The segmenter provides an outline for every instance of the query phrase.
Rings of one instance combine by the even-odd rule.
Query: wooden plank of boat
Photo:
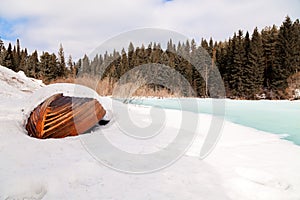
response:
[[[26,125],[26,129],[29,135],[33,137],[44,139],[49,138],[61,138],[69,136],[75,136],[83,133],[87,131],[97,124],[103,117],[106,112],[99,102],[95,99],[89,98],[63,96],[63,94],[55,94],[47,99],[32,111]]]

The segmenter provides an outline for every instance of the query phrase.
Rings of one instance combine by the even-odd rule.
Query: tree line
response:
[[[66,64],[64,53],[63,47],[64,46],[60,45],[57,55],[53,53],[46,52],[42,52],[41,57],[36,50],[31,54],[28,53],[27,48],[21,49],[20,41],[17,38],[16,45],[13,46],[10,42],[6,48],[3,42],[0,37],[0,65],[4,66],[12,70],[17,72],[21,70],[29,77],[43,80],[46,84],[58,78],[65,77],[69,76],[69,75],[74,73],[75,68],[74,67],[75,65],[72,60],[72,57],[70,56],[68,61]]]
[[[218,42],[210,38],[209,40],[201,39],[199,46],[194,39],[174,44],[172,40],[169,40],[165,49],[162,48],[159,43],[151,43],[146,46],[135,47],[131,42],[126,50],[122,48],[121,52],[115,50],[111,53],[106,52],[104,55],[97,55],[91,59],[86,55],[75,63],[70,56],[66,65],[62,46],[61,45],[57,55],[44,52],[39,59],[36,51],[29,56],[26,49],[20,50],[19,40],[13,48],[10,43],[6,49],[0,39],[0,64],[16,71],[23,70],[26,75],[36,78],[40,78],[48,82],[59,77],[77,76],[76,74],[92,76],[103,79],[108,78],[111,84],[115,84],[125,73],[137,66],[150,63],[166,65],[172,68],[184,76],[198,97],[212,96],[207,88],[207,82],[214,86],[209,90],[219,90],[218,85],[213,85],[213,80],[216,66],[220,73],[225,87],[227,97],[247,99],[267,98],[272,99],[283,99],[290,98],[292,95],[289,85],[289,78],[294,77],[300,69],[300,29],[299,18],[293,22],[288,15],[280,27],[273,26],[267,27],[259,31],[256,27],[251,34],[240,30],[227,40]],[[181,87],[183,83],[181,80],[172,80],[167,72],[155,70],[155,66],[152,71],[141,75],[154,79],[158,77],[170,81],[176,86]],[[163,85],[148,84],[154,90],[165,89]],[[191,95],[190,91],[184,91],[183,96],[187,96]],[[200,66],[200,72],[194,66],[195,63]],[[164,80],[159,81],[164,84]]]
[[[290,77],[297,73],[300,69],[300,28],[299,19],[293,22],[288,16],[278,30],[275,25],[271,27],[266,27],[260,32],[255,28],[250,39],[248,31],[244,36],[242,31],[238,31],[232,38],[225,42],[221,42],[213,46],[208,44],[208,49],[215,48],[217,52],[217,64],[222,75],[226,88],[227,95],[248,98],[255,98],[255,94],[262,93],[266,94],[268,98],[279,99],[288,98],[291,94],[287,93],[289,87],[288,82]]]

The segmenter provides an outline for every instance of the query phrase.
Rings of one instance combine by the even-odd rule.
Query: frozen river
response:
[[[264,131],[282,135],[283,138],[294,142],[295,144],[300,145],[300,101],[276,101],[262,100],[258,101],[238,100],[213,100],[219,104],[224,105],[224,112],[221,112],[226,120],[249,127]],[[186,105],[196,100],[192,98],[176,99],[169,98],[168,99],[144,98],[142,99],[135,99],[131,101],[131,103],[149,106],[156,106],[171,109],[181,110],[182,101]],[[182,109],[193,112],[211,114],[215,113],[213,110],[215,104],[212,99],[196,99],[198,103],[198,108],[186,106]]]

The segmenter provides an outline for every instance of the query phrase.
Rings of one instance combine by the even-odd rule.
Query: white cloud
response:
[[[294,19],[299,18],[300,12],[300,4],[299,0],[292,0],[288,1],[280,0],[276,1],[272,0],[267,0],[263,1],[259,0],[246,1],[242,0],[217,0],[213,1],[209,0],[177,0],[166,2],[162,0],[132,0],[128,1],[120,0],[101,1],[97,0],[88,0],[84,1],[80,0],[28,0],[24,1],[14,0],[1,0],[0,13],[0,17],[8,19],[14,19],[23,18],[27,19],[25,24],[20,24],[14,28],[14,34],[21,39],[23,46],[29,47],[29,50],[38,49],[53,52],[57,52],[61,42],[64,46],[66,55],[71,54],[76,58],[80,57],[85,53],[89,53],[100,44],[113,36],[123,32],[138,28],[151,27],[175,30],[197,40],[203,37],[208,38],[211,36],[217,40],[223,40],[233,35],[234,32],[240,29],[252,31],[255,26],[262,28],[268,25],[280,25],[286,15],[290,15]]]

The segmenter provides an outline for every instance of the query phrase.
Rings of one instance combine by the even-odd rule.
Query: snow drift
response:
[[[0,88],[1,86],[0,95],[3,96],[8,96],[19,97],[23,95],[23,93],[31,93],[35,90],[40,88],[44,86],[43,82],[42,81],[31,78],[26,77],[26,76],[22,70],[17,73],[7,68],[0,66]]]

